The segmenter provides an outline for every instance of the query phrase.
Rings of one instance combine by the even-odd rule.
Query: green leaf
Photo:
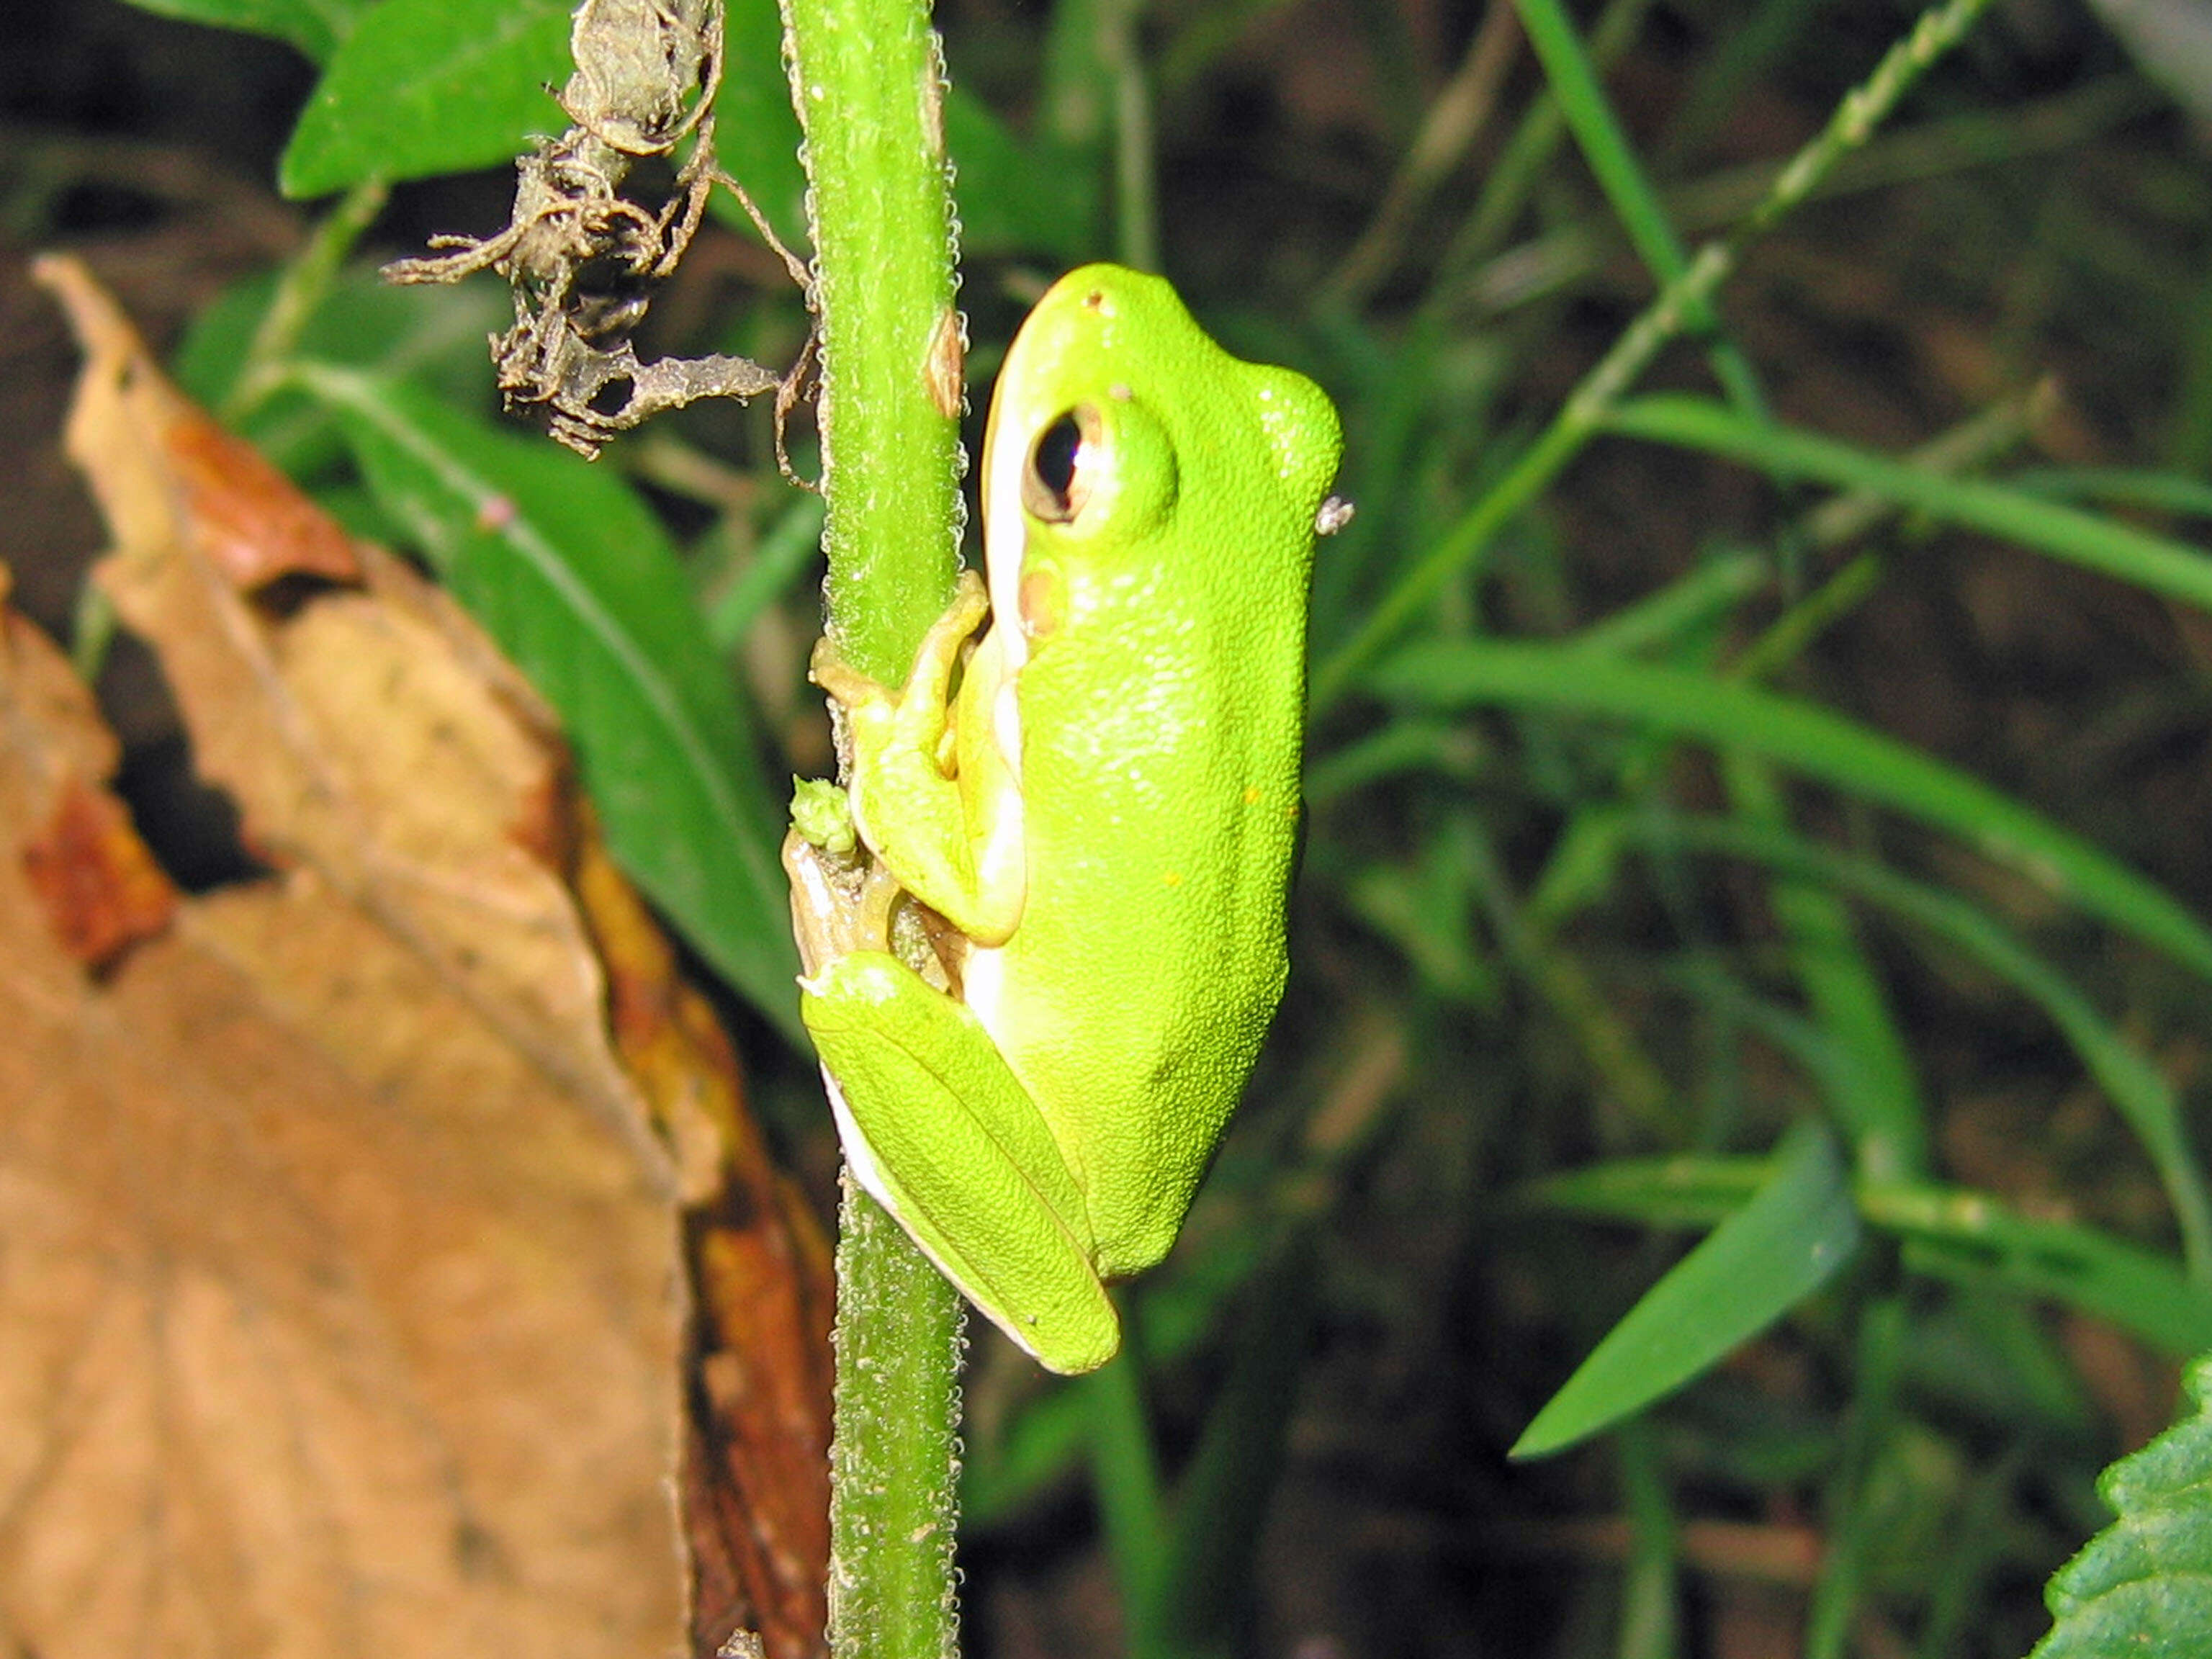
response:
[[[131,0],[142,9],[173,18],[276,37],[289,42],[318,64],[326,61],[376,0]]]
[[[316,196],[375,177],[398,180],[508,163],[538,134],[559,132],[568,122],[547,88],[568,75],[569,6],[562,0],[382,0],[337,48],[300,120],[279,165],[279,186],[289,198]]]
[[[1804,1122],[1786,1135],[1771,1159],[1769,1178],[1756,1195],[1685,1256],[1623,1317],[1526,1430],[1509,1455],[1521,1459],[1553,1453],[1637,1412],[1687,1382],[1815,1291],[1856,1253],[1861,1237],[1859,1222],[1833,1139],[1817,1125]]]
[[[1086,157],[1065,149],[1021,142],[991,110],[957,86],[948,90],[945,106],[945,142],[957,167],[963,248],[970,256],[1048,252],[1072,263],[1089,253],[1099,214],[1099,179]]]
[[[502,329],[511,316],[506,295],[492,283],[465,283],[442,288],[399,289],[381,281],[373,268],[357,267],[340,275],[299,329],[292,355],[413,380],[435,391],[447,402],[465,406],[483,402],[493,392],[494,371],[484,348],[485,335]],[[233,283],[196,314],[170,366],[182,387],[218,414],[295,480],[314,479],[346,459],[347,447],[330,410],[300,388],[283,385],[240,415],[226,407],[278,283],[276,272],[259,272]]]
[[[778,1028],[799,1042],[787,890],[775,855],[784,830],[734,695],[708,641],[674,551],[649,511],[616,475],[540,441],[497,432],[408,386],[322,363],[298,368],[299,380],[337,412],[370,484],[391,516],[409,528],[446,581],[559,713],[616,856],[703,955]]]
[[[2193,1659],[2212,1651],[2212,1358],[2199,1358],[2189,1369],[2185,1388],[2191,1414],[2143,1449],[2109,1467],[2099,1480],[2099,1493],[2118,1517],[2049,1581],[2045,1595],[2055,1624],[2030,1659]]]

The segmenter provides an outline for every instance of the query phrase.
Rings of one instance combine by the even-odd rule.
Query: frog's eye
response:
[[[1095,410],[1085,405],[1064,413],[1046,426],[1033,446],[1022,479],[1022,503],[1026,511],[1042,522],[1068,524],[1080,513],[1090,494],[1085,451],[1097,441],[1098,422]]]

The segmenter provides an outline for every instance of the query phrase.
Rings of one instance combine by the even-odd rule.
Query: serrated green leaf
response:
[[[2051,1579],[2045,1595],[2055,1626],[2033,1650],[2033,1659],[2197,1659],[2212,1651],[2212,1356],[2193,1362],[2185,1382],[2190,1415],[2143,1449],[2111,1466],[2098,1482],[2100,1493],[2118,1518]]]
[[[1759,1193],[1676,1264],[1621,1320],[1532,1422],[1509,1455],[1517,1458],[1548,1455],[1599,1431],[1684,1385],[1819,1288],[1856,1254],[1862,1234],[1835,1141],[1819,1126],[1806,1122],[1787,1134],[1771,1158],[1771,1173]]]
[[[401,180],[510,162],[535,135],[563,131],[567,118],[546,88],[564,81],[569,70],[569,8],[565,0],[384,0],[366,15],[334,53],[292,136],[279,167],[279,187],[287,197],[313,197],[375,177]]]
[[[180,20],[272,36],[288,41],[319,64],[326,60],[376,0],[130,0],[142,9]]]
[[[415,387],[322,363],[299,368],[297,379],[337,412],[386,512],[408,527],[445,580],[559,713],[617,858],[700,951],[776,1026],[800,1042],[786,888],[775,854],[784,829],[736,700],[708,638],[674,552],[654,518],[618,476],[539,441],[513,437],[443,405]]]

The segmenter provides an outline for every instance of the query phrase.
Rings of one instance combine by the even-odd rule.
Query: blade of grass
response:
[[[1856,1253],[1861,1231],[1835,1143],[1816,1124],[1795,1126],[1770,1159],[1768,1176],[1756,1194],[1663,1276],[1620,1322],[1530,1424],[1508,1455],[1516,1459],[1546,1455],[1587,1437],[1680,1388],[1817,1290]]]
[[[1755,552],[1738,548],[1704,560],[1683,576],[1582,629],[1571,637],[1575,647],[1600,655],[1622,657],[1664,649],[1683,637],[1711,635],[1745,599],[1764,588],[1771,580],[1767,561]]]
[[[2019,1292],[2044,1297],[2109,1319],[2175,1358],[2212,1350],[2212,1290],[2190,1280],[2170,1260],[2081,1225],[2026,1218],[1979,1192],[1918,1185],[1861,1188],[1858,1204],[1868,1222],[1906,1240],[1905,1265],[1914,1271],[1968,1282],[1995,1281]]]
[[[1682,1651],[1680,1527],[1658,1437],[1645,1423],[1633,1419],[1621,1424],[1613,1439],[1625,1505],[1632,1528],[1632,1547],[1623,1589],[1622,1631],[1617,1650],[1623,1659],[1674,1659]]]
[[[1259,1573],[1257,1557],[1271,1499],[1284,1468],[1298,1378],[1317,1309],[1320,1261],[1313,1230],[1297,1225],[1273,1243],[1264,1267],[1245,1286],[1230,1369],[1211,1402],[1203,1431],[1175,1495],[1171,1528],[1153,1603],[1145,1615],[1153,1653],[1192,1659],[1239,1651],[1238,1632],[1249,1626]]]
[[[1453,235],[1439,264],[1440,279],[1432,284],[1422,304],[1425,320],[1434,321],[1455,284],[1449,278],[1472,263],[1491,254],[1516,221],[1542,177],[1566,131],[1557,96],[1547,94],[1533,100],[1486,174],[1474,210]],[[1620,57],[1641,27],[1651,0],[1607,0],[1590,31],[1587,57],[1600,73]]]
[[[1419,644],[1401,652],[1374,675],[1378,693],[1406,707],[1429,709],[1504,705],[1544,708],[1626,722],[1756,753],[1786,768],[1950,830],[1985,855],[2212,979],[2212,931],[2164,890],[2087,842],[1963,772],[1825,709],[1751,687],[1662,667],[1604,660],[1556,646],[1487,641]]]
[[[1858,1183],[1854,1198],[1864,1223],[1906,1241],[1908,1267],[1948,1279],[1985,1284],[2071,1306],[2112,1321],[2179,1358],[2212,1349],[2212,1289],[2192,1282],[2172,1261],[2084,1225],[2025,1217],[1984,1192],[1924,1183]],[[1519,1202],[1602,1218],[1656,1224],[1717,1224],[1746,1206],[1771,1170],[1767,1158],[1707,1157],[1620,1160],[1530,1182],[1515,1194]]]
[[[1950,892],[1912,880],[1869,859],[1836,852],[1769,827],[1703,817],[1632,823],[1629,834],[1644,833],[1674,848],[1692,848],[1760,860],[1875,903],[1938,936],[2027,997],[2050,1018],[2142,1144],[2172,1202],[2193,1278],[2212,1285],[2212,1202],[2172,1085],[2063,975],[2024,946],[2012,933],[1981,908]]]
[[[1725,455],[1789,481],[1812,479],[1838,488],[1875,494],[1940,520],[2015,541],[2023,546],[2198,608],[2212,610],[2212,556],[2198,549],[2000,484],[1922,470],[1834,440],[1749,422],[1711,400],[1667,394],[1636,399],[1599,417],[1603,430]]]
[[[820,497],[805,495],[788,507],[761,539],[744,570],[709,599],[704,619],[709,637],[719,650],[736,649],[762,613],[791,587],[807,562],[817,555],[823,518]]]
[[[1927,1104],[1910,1049],[1883,983],[1869,962],[1853,916],[1832,888],[1778,866],[1769,901],[1786,937],[1791,969],[1819,1026],[1850,1063],[1834,1071],[1829,1099],[1850,1137],[1858,1171],[1870,1179],[1907,1180],[1924,1174],[1928,1150]],[[1749,827],[1786,835],[1789,804],[1769,763],[1732,751],[1723,759],[1724,783],[1737,816]]]
[[[1908,1340],[1905,1306],[1894,1290],[1875,1298],[1860,1312],[1853,1346],[1852,1397],[1839,1458],[1824,1484],[1822,1498],[1826,1542],[1807,1616],[1806,1659],[1840,1659],[1881,1542],[1880,1532],[1893,1522],[1892,1513],[1870,1499],[1882,1446],[1896,1426],[1899,1385]]]
[[[1128,1648],[1134,1659],[1158,1659],[1149,1619],[1163,1580],[1169,1545],[1167,1507],[1162,1492],[1149,1408],[1144,1395],[1144,1367],[1133,1334],[1115,1358],[1079,1385],[1087,1401],[1092,1488],[1129,1632]]]
[[[1643,262],[1662,288],[1680,282],[1689,263],[1680,239],[1608,102],[1573,25],[1558,0],[1515,0],[1522,21],[1565,119]],[[1707,360],[1733,404],[1750,419],[1765,419],[1765,401],[1751,364],[1731,340],[1711,337]],[[1682,325],[1691,334],[1716,337],[1720,324],[1708,294],[1687,293],[1682,305]]]

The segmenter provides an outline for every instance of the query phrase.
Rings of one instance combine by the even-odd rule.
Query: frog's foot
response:
[[[941,712],[946,702],[951,674],[965,643],[981,624],[988,610],[988,592],[980,573],[963,570],[953,599],[923,637],[902,691],[896,692],[847,664],[828,636],[817,642],[810,665],[810,677],[833,698],[850,710],[887,705],[902,705]]]
[[[810,659],[809,678],[834,700],[849,708],[895,700],[896,692],[845,662],[830,637],[825,635],[817,641]]]
[[[816,975],[828,963],[855,951],[891,949],[894,905],[902,891],[893,875],[869,854],[828,853],[795,828],[785,836],[781,860],[789,880],[793,931],[805,975]]]

